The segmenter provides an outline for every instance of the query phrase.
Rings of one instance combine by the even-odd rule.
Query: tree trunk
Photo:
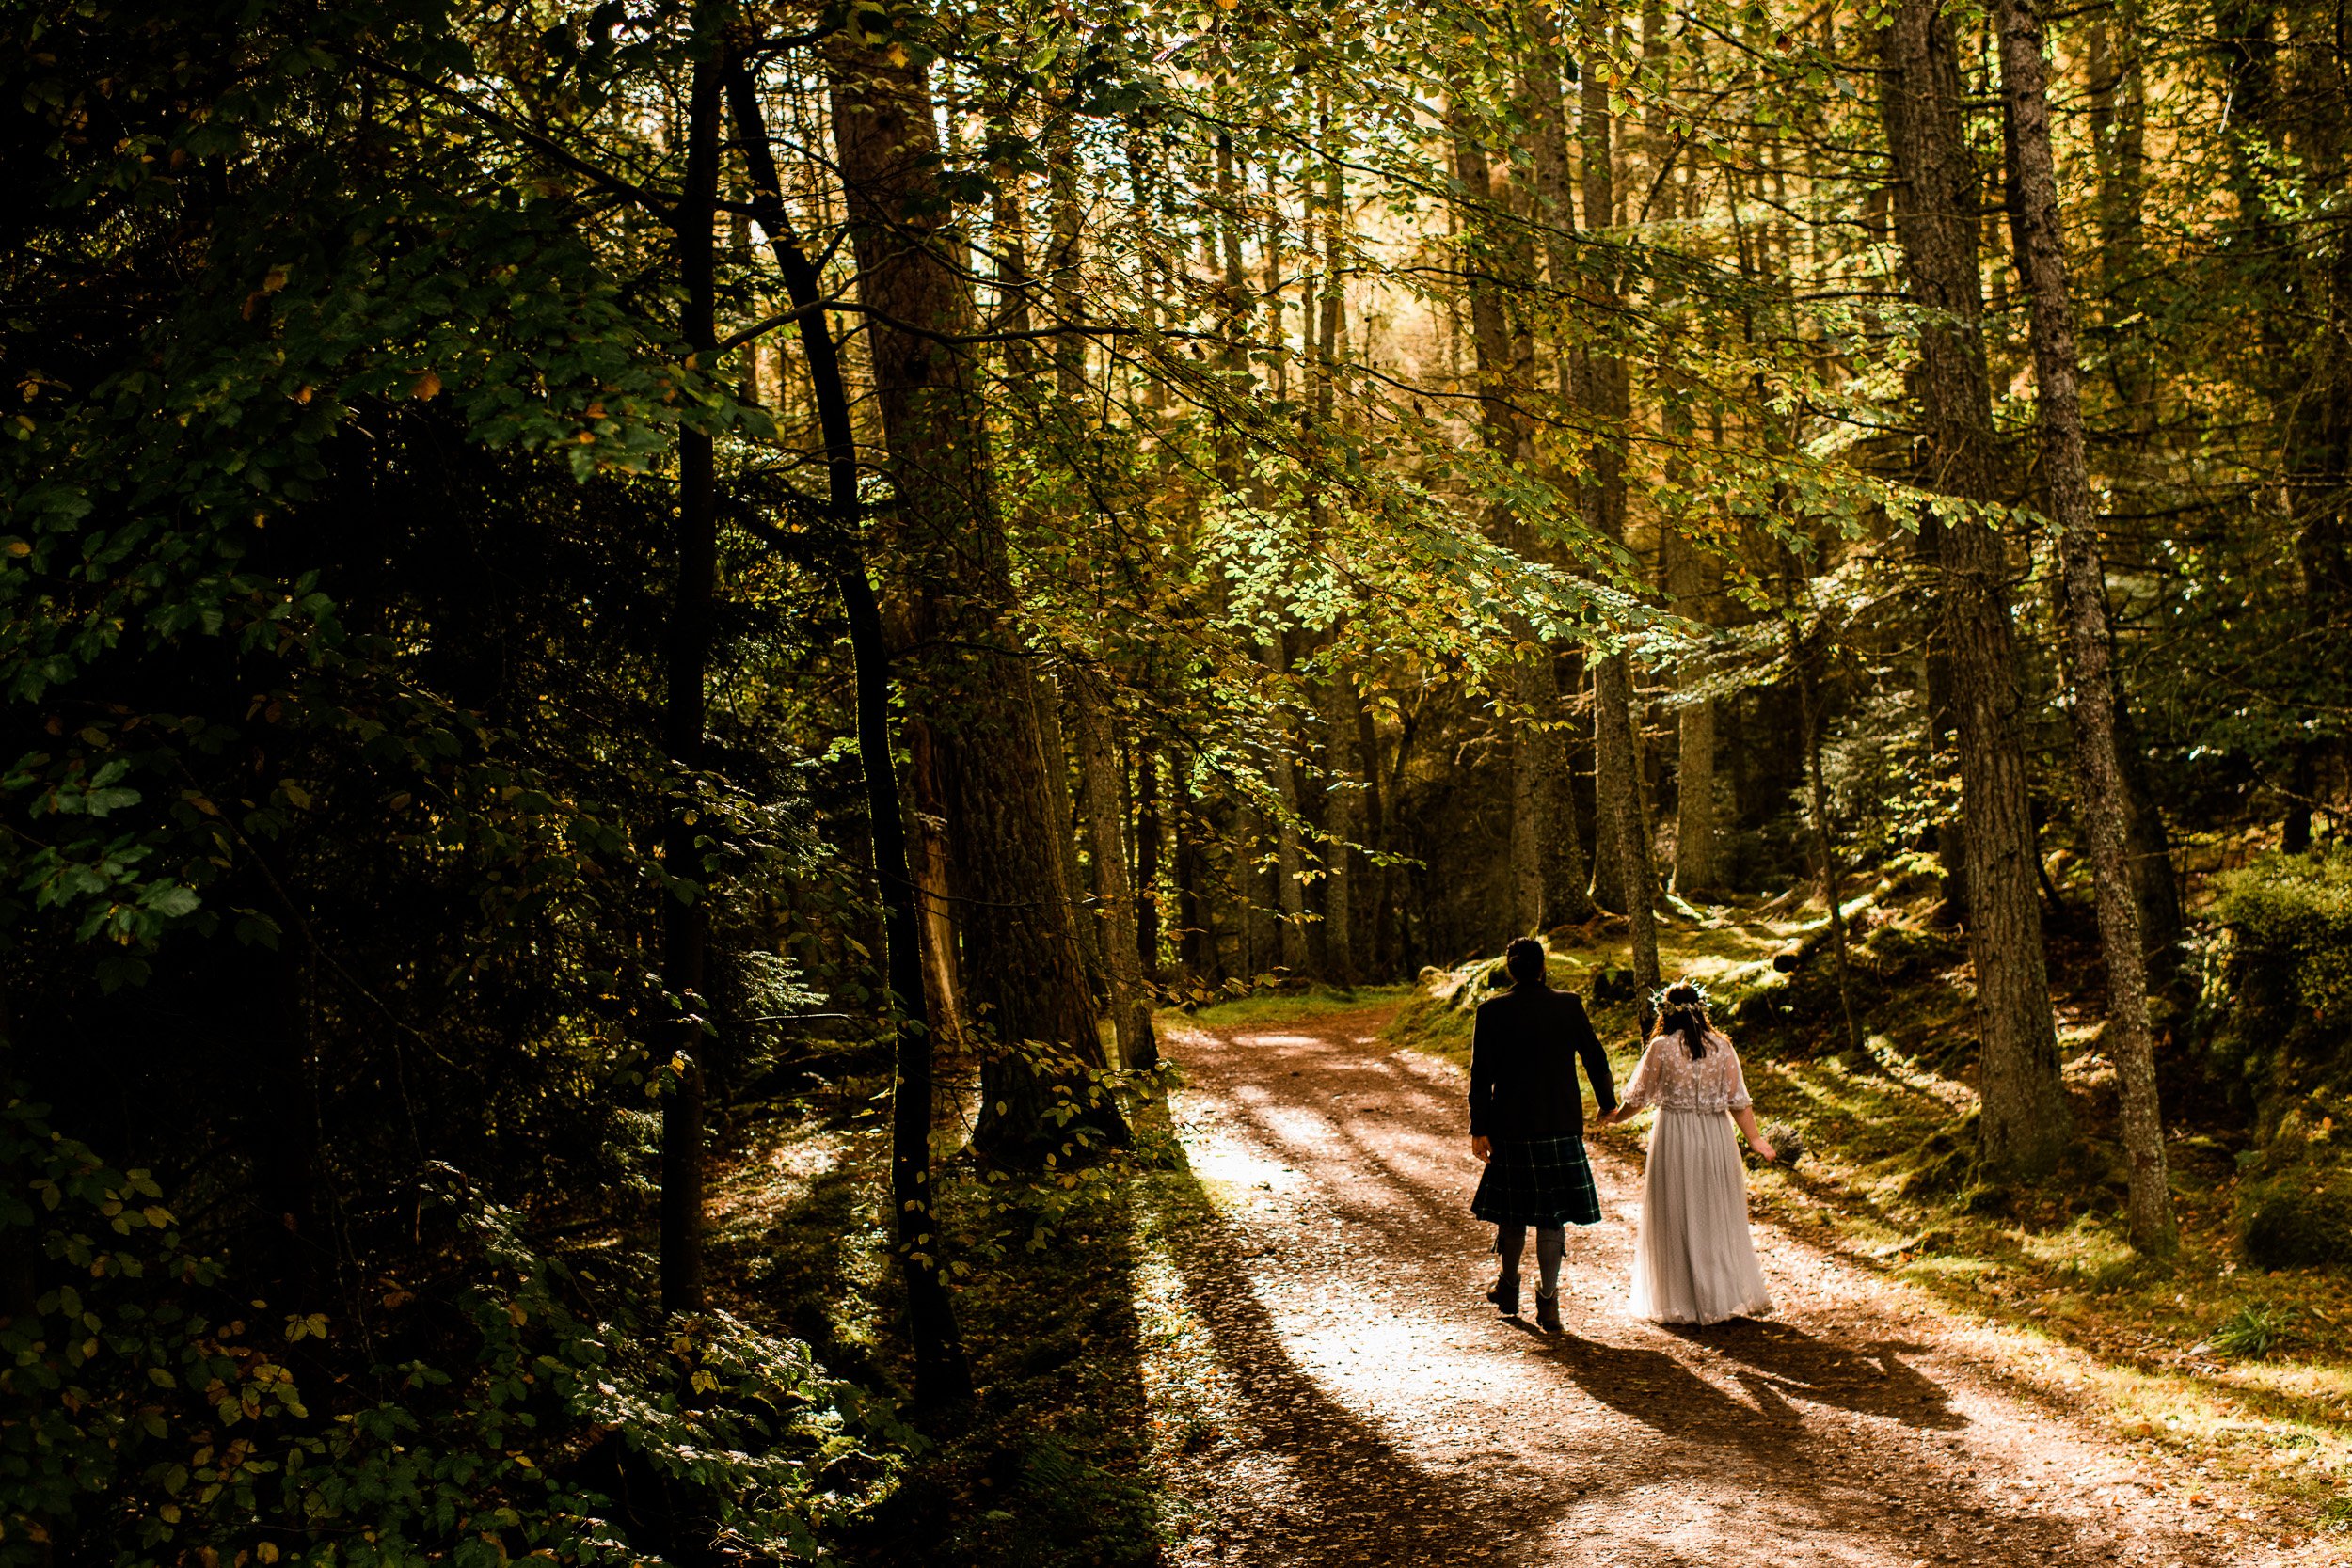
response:
[[[1037,719],[1041,772],[1048,786],[1064,885],[1071,899],[1071,924],[1089,982],[1089,993],[1101,1012],[1108,1010],[1114,988],[1104,949],[1104,939],[1096,914],[1085,907],[1082,890],[1087,886],[1079,860],[1078,836],[1083,830],[1072,793],[1070,753],[1061,721],[1062,695],[1054,681],[1042,672],[1029,671],[1030,694]]]
[[[1096,672],[1073,672],[1072,691],[1078,723],[1086,816],[1096,886],[1106,927],[1101,944],[1108,970],[1112,1015],[1121,1065],[1131,1070],[1149,1070],[1158,1064],[1158,1053],[1152,1023],[1151,1000],[1136,946],[1127,937],[1136,927],[1122,822],[1121,771],[1112,733],[1107,686]]]
[[[1325,979],[1334,986],[1352,987],[1359,978],[1356,904],[1359,880],[1356,869],[1361,859],[1352,846],[1363,836],[1362,767],[1359,701],[1352,682],[1343,671],[1334,673],[1324,691],[1327,743],[1327,775],[1325,823],[1327,866],[1325,906]]]
[[[1504,197],[1496,191],[1481,128],[1458,112],[1452,131],[1457,177],[1469,199],[1459,214],[1459,230],[1468,240],[1462,267],[1468,277],[1473,350],[1478,375],[1482,440],[1501,466],[1523,465],[1533,460],[1532,422],[1523,405],[1527,388],[1521,371],[1533,360],[1532,338],[1525,322],[1505,312],[1506,294],[1534,283],[1533,255],[1525,239],[1507,234],[1497,212]],[[1550,655],[1534,644],[1531,628],[1522,624],[1513,629],[1525,648],[1507,673],[1499,708],[1510,749],[1510,802],[1507,872],[1509,935],[1525,935],[1545,927],[1546,859],[1559,842],[1548,810],[1555,802],[1556,740],[1545,728],[1544,676],[1550,670]],[[1533,533],[1500,501],[1489,506],[1485,527],[1496,541],[1530,557],[1541,554]]]
[[[2042,25],[2031,0],[1999,0],[2000,55],[2017,200],[2012,215],[2019,265],[2029,297],[2045,505],[2058,531],[2078,789],[2108,982],[2107,1052],[2119,1069],[2123,1140],[2129,1160],[2129,1228],[2134,1244],[2144,1251],[2169,1252],[2179,1240],[2170,1200],[2156,1083],[2137,900],[2127,859],[2128,806],[2118,752],[2110,657],[2112,641],[2079,393],[2079,368],[2046,92]]]
[[[662,1310],[669,1315],[698,1313],[704,1306],[705,1022],[702,998],[708,924],[707,875],[698,843],[695,778],[705,764],[706,693],[716,589],[717,495],[713,438],[689,427],[680,432],[677,547],[664,712],[664,748],[678,775],[664,836],[664,864],[677,887],[663,902],[663,982],[678,1005],[662,1101],[660,1234]],[[707,354],[717,345],[715,254],[723,62],[715,53],[693,66],[689,91],[686,172],[675,221],[675,247],[686,297],[683,337],[696,351]]]
[[[1943,624],[1949,654],[1966,832],[1967,934],[1976,974],[1981,1035],[1979,1151],[1987,1168],[2001,1175],[2035,1175],[2053,1166],[2069,1134],[2069,1115],[2060,1082],[2036,885],[2038,870],[2022,736],[2004,540],[1991,525],[1971,515],[1954,522],[1939,542]],[[1949,26],[1934,0],[1897,0],[1890,25],[1881,34],[1883,109],[1897,178],[1896,224],[1911,293],[1929,315],[1920,327],[1919,388],[1930,447],[1930,488],[1974,502],[1996,500],[1989,385],[1982,337],[1976,214],[1981,182],[1963,135],[1962,88]]]
[[[1159,894],[1163,844],[1158,755],[1147,734],[1136,733],[1134,743],[1136,788],[1135,857],[1135,942],[1142,974],[1147,983],[1158,980],[1164,968],[1161,958],[1163,926]]]
[[[1351,945],[1360,976],[1382,981],[1393,974],[1388,943],[1390,870],[1368,856],[1359,856],[1354,863],[1360,879],[1351,905],[1356,917],[1356,930]],[[1369,705],[1359,700],[1352,704],[1357,728],[1356,755],[1364,784],[1362,825],[1363,842],[1374,852],[1386,850],[1389,828],[1381,775],[1379,736]]]
[[[2099,261],[2106,326],[2112,335],[2108,370],[2125,426],[2141,444],[2155,433],[2157,382],[2145,331],[2132,328],[2145,292],[2143,246],[2146,150],[2146,82],[2140,36],[2143,22],[2141,0],[2122,0],[2111,15],[2094,15],[2084,29],[2090,135],[2099,178],[2098,200]]]
[[[1836,982],[1840,1005],[1846,1053],[1856,1061],[1875,1061],[1864,1056],[1862,1037],[1853,1006],[1848,933],[1842,908],[1842,876],[1829,822],[1827,796],[1821,761],[1818,689],[1808,638],[1801,634],[1796,618],[1798,607],[1792,594],[1788,620],[1785,623],[1786,645],[1798,691],[1818,868],[1832,938]]]
[[[1219,912],[1225,902],[1215,892],[1213,872],[1202,844],[1202,826],[1191,788],[1189,760],[1180,752],[1171,756],[1170,778],[1175,844],[1173,874],[1177,895],[1176,949],[1182,982],[1193,990],[1216,990],[1226,979],[1221,956]]]
[[[1300,800],[1294,759],[1290,753],[1291,735],[1287,721],[1283,722],[1269,765],[1282,810],[1276,827],[1275,896],[1279,918],[1276,941],[1279,962],[1290,979],[1305,978],[1310,967],[1305,895],[1303,842],[1299,825]]]
[[[1677,709],[1675,891],[1687,899],[1718,895],[1724,886],[1716,800],[1714,700],[1687,694],[1705,680],[1705,672],[1694,659],[1686,659],[1677,675],[1686,696]],[[1708,619],[1703,565],[1694,547],[1669,530],[1661,539],[1661,549],[1668,551],[1667,587],[1679,613],[1699,621]]]
[[[935,958],[922,936],[924,892],[911,861],[889,732],[893,673],[881,612],[861,554],[850,547],[859,522],[858,470],[851,406],[829,318],[818,312],[802,321],[801,335],[827,458],[829,546],[840,586],[855,669],[860,760],[872,838],[876,884],[883,913],[885,974],[895,1007],[891,1178],[894,1235],[906,1298],[918,1406],[934,1407],[971,1396],[970,1371],[944,1276],[942,1239],[936,1234],[930,1141],[934,1105],[934,1053],[944,995],[929,971]],[[759,218],[795,309],[812,309],[822,296],[818,274],[793,234],[753,73],[739,62],[730,62],[726,87]]]
[[[1106,1066],[1073,927],[1019,628],[1007,540],[991,483],[988,434],[977,365],[951,341],[973,333],[973,310],[962,280],[934,248],[933,236],[953,211],[938,184],[938,138],[925,69],[843,43],[832,56],[834,136],[849,204],[861,301],[878,313],[869,329],[870,355],[894,500],[892,553],[904,574],[912,645],[907,683],[911,707],[930,724],[937,752],[951,876],[973,1022],[994,1033],[982,1059],[982,1104],[974,1142],[984,1154],[1027,1166],[1127,1132],[1100,1071]]]
[[[1530,213],[1543,237],[1554,321],[1564,324],[1570,318],[1562,303],[1586,291],[1575,261],[1573,178],[1557,46],[1549,40],[1563,31],[1556,14],[1549,6],[1532,5],[1524,12],[1525,28],[1534,42],[1527,55],[1519,93],[1527,116],[1534,188]],[[1593,866],[1585,858],[1566,735],[1563,728],[1549,728],[1537,744],[1540,797],[1534,804],[1545,838],[1542,920],[1546,926],[1584,923],[1594,916]],[[1523,696],[1550,725],[1558,725],[1562,692],[1557,657],[1543,656],[1542,668],[1527,677]],[[1581,355],[1565,328],[1554,328],[1553,348],[1560,397],[1571,404],[1581,403]],[[1603,853],[1597,843],[1593,864]]]
[[[1633,680],[1626,654],[1605,654],[1597,663],[1595,902],[1627,911],[1634,926],[1634,967],[1645,985],[1656,984],[1657,960],[1649,907],[1655,895],[1655,875],[1648,846],[1642,841],[1635,773],[1638,752],[1629,724]],[[1622,546],[1625,541],[1626,495],[1624,440],[1630,402],[1628,368],[1606,345],[1582,355],[1577,400],[1599,436],[1587,451],[1588,469],[1580,499],[1587,530]],[[1615,217],[1614,122],[1608,83],[1598,71],[1582,72],[1580,118],[1584,219],[1587,231],[1611,227]],[[1591,320],[1613,322],[1621,309],[1613,280],[1597,272],[1584,280],[1583,293]],[[1597,4],[1587,6],[1581,22],[1589,51],[1598,52],[1605,44],[1610,13]]]

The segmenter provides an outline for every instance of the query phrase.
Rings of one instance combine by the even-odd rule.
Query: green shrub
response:
[[[2222,1078],[2242,1084],[2266,1124],[2283,1108],[2277,1098],[2320,1085],[2352,1085],[2352,849],[2339,848],[2326,855],[2272,855],[2224,879],[2216,914],[2225,934],[2209,963],[2207,990],[2213,1065]]]
[[[567,1272],[523,1245],[513,1214],[479,1199],[452,1172],[440,1202],[460,1216],[469,1268],[431,1300],[388,1291],[387,1324],[425,1315],[442,1326],[400,1345],[400,1329],[378,1327],[373,1370],[304,1389],[294,1368],[319,1365],[349,1330],[320,1313],[291,1314],[230,1293],[219,1264],[185,1246],[159,1188],[143,1171],[119,1171],[43,1124],[44,1109],[13,1097],[0,1110],[0,1256],[13,1264],[0,1333],[0,1568],[44,1566],[63,1540],[80,1560],[128,1567],[230,1560],[336,1568],[488,1568],[533,1553],[571,1562],[656,1563],[666,1547],[694,1554],[717,1531],[771,1560],[812,1553],[827,1510],[851,1509],[889,1476],[905,1432],[820,1369],[805,1345],[763,1335],[720,1313],[668,1325],[660,1336],[586,1315]],[[603,1473],[622,1467],[652,1478],[681,1505],[668,1541],[633,1540],[614,1528]],[[617,1434],[627,1452],[594,1460],[604,1434]]]
[[[2248,1261],[2265,1269],[2312,1267],[2352,1261],[2352,1173],[2296,1164],[2253,1185],[2242,1202],[2242,1246]]]

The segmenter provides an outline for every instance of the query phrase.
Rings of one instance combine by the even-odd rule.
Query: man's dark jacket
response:
[[[1484,1003],[1475,1014],[1470,1096],[1470,1133],[1501,1141],[1582,1134],[1582,1099],[1574,1066],[1581,1056],[1601,1113],[1613,1109],[1616,1100],[1609,1062],[1578,996],[1541,985],[1521,983]]]

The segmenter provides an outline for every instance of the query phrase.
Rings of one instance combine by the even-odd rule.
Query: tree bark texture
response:
[[[1941,621],[1948,652],[1962,781],[1970,953],[1976,973],[1981,1042],[1979,1141],[1982,1163],[2000,1175],[2036,1175],[2053,1166],[2068,1136],[2070,1118],[2060,1081],[2037,891],[2039,870],[2019,709],[2006,547],[1996,529],[1970,516],[1946,528],[1940,540]],[[1983,341],[1977,218],[1981,181],[1962,132],[1963,93],[1950,27],[1936,0],[1899,0],[1881,37],[1883,108],[1896,173],[1896,227],[1910,293],[1922,313],[1917,387],[1929,442],[1928,484],[1937,492],[1977,502],[1997,498],[1989,384]]]
[[[918,1406],[934,1407],[966,1399],[972,1391],[970,1369],[944,1277],[942,1239],[936,1232],[930,1151],[936,1040],[952,989],[938,986],[931,967],[943,959],[923,938],[925,890],[913,863],[893,756],[889,719],[894,674],[882,615],[861,551],[851,547],[860,519],[857,456],[851,404],[829,318],[814,313],[800,327],[812,396],[826,452],[828,547],[839,581],[854,664],[861,770],[866,788],[878,891],[883,912],[885,974],[895,1006],[891,1183],[894,1231],[915,1363],[914,1394]],[[822,296],[819,274],[792,231],[754,75],[741,62],[729,62],[727,95],[760,221],[795,309],[813,309]]]
[[[1050,240],[1045,272],[1056,322],[1066,325],[1084,319],[1084,308],[1080,299],[1083,222],[1073,120],[1067,109],[1050,112],[1045,135]],[[1064,400],[1074,401],[1086,394],[1087,341],[1076,333],[1062,333],[1052,340],[1057,390]]]
[[[1135,813],[1135,943],[1141,971],[1146,982],[1157,981],[1164,968],[1161,956],[1163,927],[1159,892],[1164,835],[1161,809],[1159,758],[1148,734],[1138,733],[1134,737]]]
[[[1121,1066],[1132,1070],[1149,1070],[1157,1065],[1158,1053],[1152,1018],[1152,1003],[1136,944],[1128,937],[1136,927],[1123,829],[1121,769],[1112,731],[1109,690],[1099,673],[1074,671],[1070,688],[1077,721],[1086,822],[1097,892],[1105,926],[1102,942],[1110,985],[1112,1016]]]
[[[2134,1244],[2144,1251],[2170,1251],[2177,1243],[2158,1099],[2138,903],[2128,862],[2128,801],[2118,750],[2106,587],[2097,531],[2098,513],[2089,472],[2069,263],[2065,253],[2045,79],[2043,27],[2031,0],[2000,0],[1997,14],[2016,204],[2011,214],[2021,272],[2029,295],[2044,502],[2058,530],[2081,823],[2088,844],[2108,990],[2107,1053],[2116,1065],[2121,1088],[2122,1136],[2129,1163],[2129,1228]]]
[[[992,486],[978,367],[946,339],[971,334],[974,310],[962,281],[938,252],[938,230],[952,210],[937,184],[938,149],[932,103],[922,65],[896,65],[870,51],[841,45],[831,57],[834,136],[845,187],[862,301],[881,313],[870,327],[870,350],[893,498],[893,555],[905,578],[909,704],[935,745],[953,893],[973,1028],[993,1036],[982,1050],[982,1103],[974,1144],[990,1158],[1030,1165],[1095,1139],[1124,1140],[1126,1128],[1100,1073],[1106,1065],[1072,922],[1052,800],[1018,628],[1006,534]]]

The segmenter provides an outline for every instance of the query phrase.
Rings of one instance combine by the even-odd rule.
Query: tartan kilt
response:
[[[1581,1139],[1576,1135],[1529,1139],[1492,1140],[1492,1158],[1486,1165],[1470,1207],[1481,1220],[1501,1225],[1559,1226],[1564,1224],[1593,1225],[1602,1220],[1594,1178]]]

